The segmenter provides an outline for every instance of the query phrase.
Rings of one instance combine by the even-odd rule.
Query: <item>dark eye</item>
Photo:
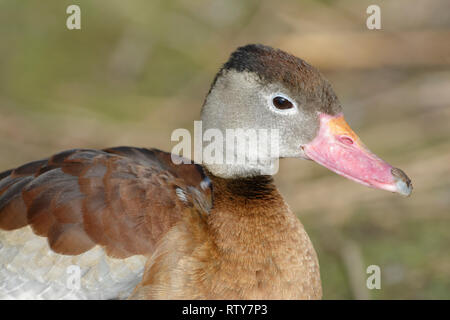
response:
[[[288,99],[280,96],[276,96],[278,97],[273,98],[273,104],[276,108],[281,109],[289,109],[293,107],[292,101],[291,103]]]

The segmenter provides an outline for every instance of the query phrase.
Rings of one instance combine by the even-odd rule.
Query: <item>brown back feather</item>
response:
[[[170,154],[156,149],[144,149],[128,147],[119,147],[102,150],[74,149],[65,151],[43,160],[31,162],[20,167],[0,174],[0,229],[13,230],[30,225],[36,235],[47,237],[49,245],[53,251],[63,254],[74,255],[81,254],[98,244],[104,247],[109,256],[123,258],[137,254],[148,254],[152,252],[157,241],[178,221],[187,207],[194,207],[204,213],[211,207],[211,192],[209,184],[206,188],[201,183],[206,177],[201,166],[194,164],[176,165],[172,163]],[[177,194],[177,188],[187,195],[181,199]]]

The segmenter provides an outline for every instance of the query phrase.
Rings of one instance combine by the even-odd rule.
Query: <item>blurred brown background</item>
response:
[[[243,1],[239,0],[160,0],[32,1],[2,0],[0,7],[0,171],[74,147],[97,148],[126,145],[171,149],[170,133],[176,128],[192,128],[210,84],[219,67],[237,46],[249,43],[262,43],[286,50],[313,64],[331,81],[344,107],[347,120],[369,148],[387,161],[404,170],[413,179],[414,193],[407,198],[355,184],[311,162],[294,160],[283,160],[276,180],[286,199],[306,227],[319,255],[325,298],[422,299],[450,299],[450,24],[450,2],[446,0],[340,0]],[[77,3],[81,8],[82,29],[70,31],[66,27],[66,7]],[[381,290],[368,290],[365,286],[367,265],[380,265],[382,275]],[[366,8],[371,4],[380,5],[382,30],[368,30]]]

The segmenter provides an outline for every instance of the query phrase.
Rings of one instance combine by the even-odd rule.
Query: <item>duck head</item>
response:
[[[368,186],[408,195],[413,191],[411,181],[404,172],[382,160],[370,151],[361,141],[345,121],[341,105],[329,82],[314,68],[304,61],[285,52],[262,45],[248,45],[237,49],[215,77],[202,109],[203,136],[211,129],[223,131],[223,153],[233,153],[232,158],[239,156],[239,148],[230,148],[227,139],[226,131],[230,129],[276,130],[278,134],[277,147],[277,154],[273,155],[251,143],[247,145],[251,152],[258,153],[259,162],[244,161],[243,163],[204,161],[204,165],[212,174],[225,178],[233,178],[248,177],[268,173],[278,158],[291,157],[312,160],[345,177]]]

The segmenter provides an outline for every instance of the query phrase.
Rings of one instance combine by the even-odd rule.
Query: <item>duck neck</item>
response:
[[[298,220],[291,212],[273,183],[272,176],[259,176],[236,179],[225,179],[210,175],[213,187],[213,207],[208,219],[209,230],[216,245],[221,252],[236,253],[239,257],[248,256],[263,257],[273,249],[279,250],[280,246],[288,245],[286,236],[286,232],[292,232],[292,228],[297,226]]]

